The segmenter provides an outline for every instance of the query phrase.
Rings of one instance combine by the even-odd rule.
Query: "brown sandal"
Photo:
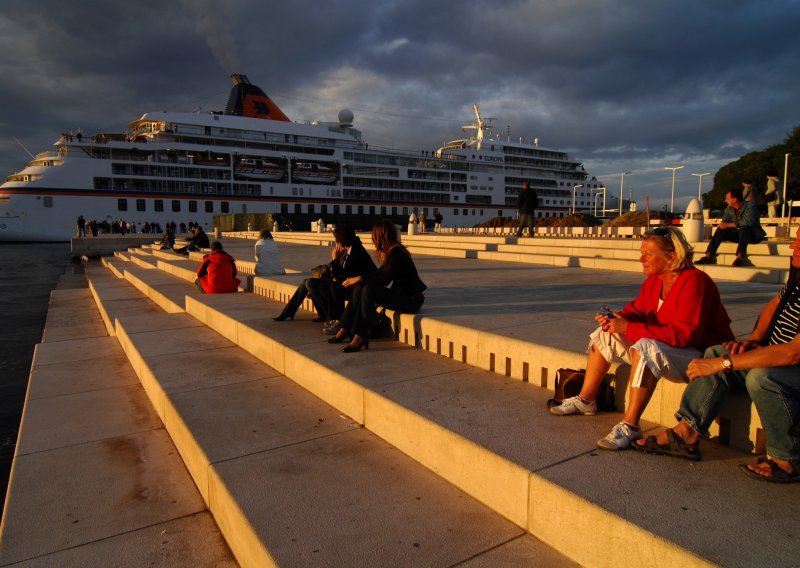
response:
[[[684,459],[691,461],[700,461],[702,456],[698,448],[699,442],[692,444],[687,443],[672,429],[667,429],[668,444],[658,444],[656,436],[648,436],[645,441],[645,445],[640,445],[634,442],[631,446],[635,449],[646,453],[669,456]]]

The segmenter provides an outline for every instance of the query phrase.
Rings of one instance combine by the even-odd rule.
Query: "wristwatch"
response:
[[[729,355],[727,354],[726,354],[722,356],[722,362],[721,362],[723,370],[725,372],[733,370],[733,364],[731,359]]]

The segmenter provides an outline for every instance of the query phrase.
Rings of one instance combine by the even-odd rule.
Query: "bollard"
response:
[[[703,242],[704,238],[704,227],[703,212],[700,204],[697,199],[692,199],[687,207],[686,212],[681,229],[688,242],[691,243]]]

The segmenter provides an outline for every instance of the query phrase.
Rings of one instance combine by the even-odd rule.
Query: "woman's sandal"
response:
[[[772,473],[771,477],[764,476],[760,473],[749,468],[747,464],[741,464],[740,469],[748,476],[762,481],[776,483],[792,483],[800,481],[800,474],[796,468],[790,473],[782,469],[772,458],[762,457],[756,461],[756,464],[764,463],[768,465]]]
[[[684,459],[692,461],[701,461],[701,454],[698,448],[699,443],[690,444],[685,442],[673,429],[667,429],[668,444],[658,444],[656,436],[647,436],[644,446],[633,442],[632,447],[636,450],[651,454],[662,455]]]

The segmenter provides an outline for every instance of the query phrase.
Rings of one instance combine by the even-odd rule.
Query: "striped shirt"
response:
[[[784,344],[793,340],[800,332],[800,292],[795,288],[790,292],[788,292],[788,284],[781,290],[779,298],[782,301],[787,293],[792,294],[781,311],[777,316],[774,327],[767,343],[769,345]]]

